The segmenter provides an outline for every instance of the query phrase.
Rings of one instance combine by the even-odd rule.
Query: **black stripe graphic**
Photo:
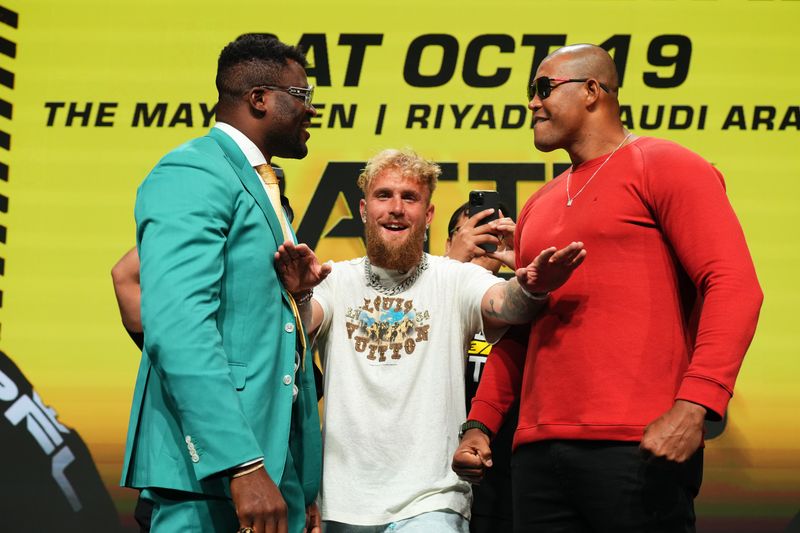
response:
[[[14,28],[18,28],[18,14],[0,5],[0,23],[5,24]]]
[[[7,28],[17,29],[19,21],[18,13],[0,5],[0,29],[4,34]],[[4,36],[0,36],[0,54],[16,59],[17,43]],[[13,99],[9,97],[0,98],[0,117],[11,120],[13,116]],[[0,68],[0,85],[13,90],[15,85],[15,74],[5,68]],[[0,130],[0,147],[10,151],[11,145],[11,134]],[[7,161],[0,161],[0,181],[9,182],[9,166]],[[9,204],[9,197],[5,194],[0,193],[0,215],[8,214]],[[0,245],[7,242],[7,228],[5,224],[5,220],[1,220],[0,229]],[[0,257],[0,276],[5,276],[5,257]],[[0,289],[0,308],[2,308],[4,292]]]

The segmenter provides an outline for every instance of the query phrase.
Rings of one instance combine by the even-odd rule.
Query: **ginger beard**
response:
[[[365,225],[365,231],[367,254],[372,264],[386,269],[406,272],[417,266],[422,257],[424,240],[426,229],[425,225],[409,226],[405,238],[399,238],[390,240],[384,238],[382,233],[383,229],[374,219],[367,217]]]

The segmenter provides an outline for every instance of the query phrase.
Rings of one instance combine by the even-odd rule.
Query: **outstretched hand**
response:
[[[316,286],[330,274],[332,268],[330,264],[320,264],[315,254],[305,243],[296,245],[289,240],[280,245],[274,257],[276,269],[287,291],[294,294],[309,290]]]
[[[555,247],[551,247],[544,250],[526,267],[516,270],[516,278],[519,284],[531,293],[545,293],[557,289],[567,281],[575,269],[583,262],[587,253],[582,242],[573,242],[567,246],[559,250]]]

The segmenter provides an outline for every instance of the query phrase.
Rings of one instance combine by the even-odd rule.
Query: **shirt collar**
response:
[[[229,124],[219,121],[213,126],[230,137],[237,145],[243,153],[251,166],[255,167],[267,163],[265,156],[261,152],[255,144],[242,132]]]

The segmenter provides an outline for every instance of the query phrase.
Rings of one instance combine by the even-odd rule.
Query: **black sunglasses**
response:
[[[529,85],[527,95],[530,102],[537,94],[542,101],[551,95],[552,90],[566,83],[579,82],[583,83],[589,81],[589,79],[555,78],[551,78],[546,76],[542,76],[537,78]],[[599,86],[606,92],[610,92],[608,87],[605,84],[598,82]]]

